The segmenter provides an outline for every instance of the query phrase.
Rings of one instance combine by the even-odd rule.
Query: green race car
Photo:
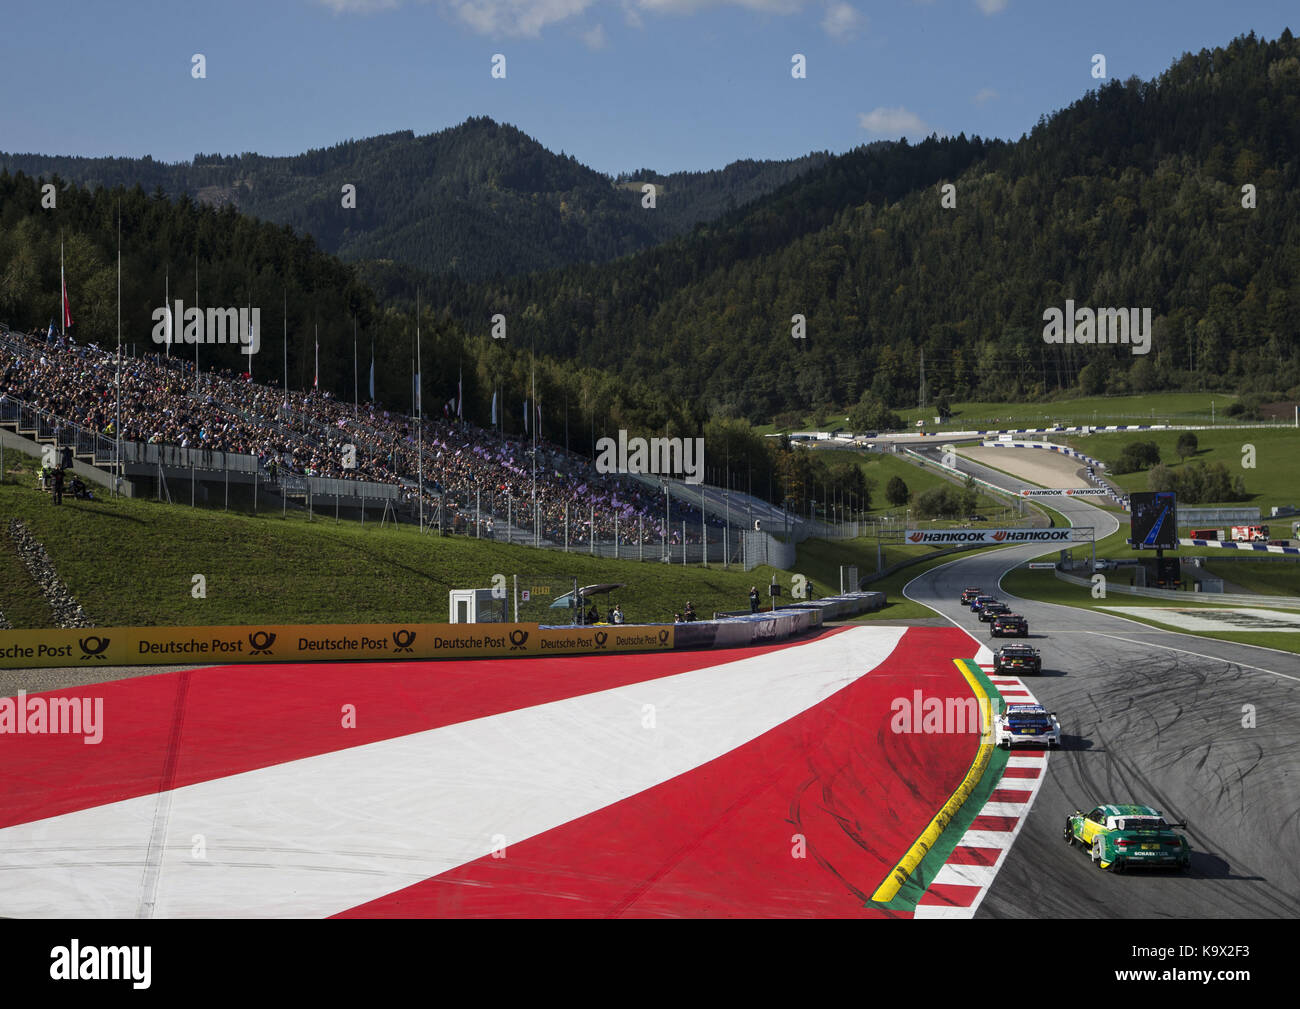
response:
[[[1109,804],[1098,806],[1086,814],[1077,810],[1065,820],[1064,839],[1068,845],[1079,844],[1087,848],[1094,864],[1101,868],[1121,872],[1130,867],[1171,867],[1186,871],[1190,866],[1190,846],[1185,837],[1174,829],[1187,826],[1180,823],[1168,824],[1160,811],[1149,806],[1130,804]]]

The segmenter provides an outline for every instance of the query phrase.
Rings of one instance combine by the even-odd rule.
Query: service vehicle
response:
[[[999,601],[995,601],[986,604],[978,611],[977,615],[980,622],[991,622],[995,617],[1005,614],[1010,614],[1011,610],[1007,604]]]
[[[1043,668],[1039,651],[1027,644],[1016,643],[1002,646],[994,654],[994,674],[1013,672],[1040,674]]]
[[[1063,834],[1067,844],[1083,846],[1088,849],[1093,863],[1100,868],[1120,872],[1136,867],[1170,867],[1185,871],[1190,867],[1190,846],[1185,837],[1176,831],[1187,826],[1182,823],[1167,823],[1160,810],[1145,805],[1131,804],[1102,804],[1085,814],[1078,810],[1066,817]]]
[[[1055,713],[1038,704],[1009,704],[994,720],[995,744],[1007,751],[1017,745],[1039,745],[1054,749],[1060,748],[1061,728]]]
[[[1013,613],[1003,613],[995,616],[992,620],[990,626],[990,636],[995,637],[1009,635],[1029,637],[1029,627],[1027,619],[1021,615]]]
[[[1189,530],[1189,538],[1194,539],[1218,541],[1222,538],[1222,531],[1217,528],[1210,528],[1208,529],[1193,529]]]
[[[1266,541],[1269,537],[1269,527],[1264,525],[1231,526],[1231,540],[1238,542],[1249,542]]]
[[[968,587],[961,593],[961,603],[968,606],[977,597],[982,594],[982,589],[978,587]]]

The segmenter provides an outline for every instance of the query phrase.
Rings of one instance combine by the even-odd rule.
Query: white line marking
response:
[[[1258,671],[1288,679],[1293,681],[1300,682],[1300,677],[1252,665],[1233,659],[1227,659],[1220,657],[1178,648],[1154,642],[1138,641],[1098,631],[1088,631],[1088,633],[1134,644],[1162,648],[1173,651]],[[1276,649],[1266,649],[1272,651],[1281,651]],[[1152,630],[1162,630],[1157,627]],[[1263,646],[1248,646],[1252,647],[1265,647]]]

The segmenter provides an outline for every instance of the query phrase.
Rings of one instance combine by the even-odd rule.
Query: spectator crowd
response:
[[[518,536],[533,530],[534,463],[537,510],[542,538],[558,543],[564,540],[566,512],[570,544],[588,544],[593,530],[598,542],[609,542],[659,544],[665,536],[664,494],[626,475],[598,473],[591,461],[539,438],[534,462],[532,443],[453,419],[425,418],[420,439],[413,418],[375,403],[345,404],[323,391],[287,391],[227,370],[195,372],[194,363],[179,356],[150,353],[121,360],[121,436],[123,440],[256,456],[268,480],[286,474],[375,481],[402,486],[402,499],[413,506],[422,488],[429,517],[439,508],[446,528],[473,536],[476,516],[482,521],[481,536],[496,535],[508,517]],[[12,331],[0,337],[0,395],[107,438],[116,438],[118,366],[114,354],[93,344],[82,345],[52,332],[38,340]],[[680,546],[684,520],[688,544],[701,542],[700,512],[673,499],[668,517],[667,542]],[[710,542],[721,542],[721,523],[711,519]],[[346,445],[355,445],[355,467],[345,468]],[[416,478],[420,469],[417,445],[423,440],[423,489]]]

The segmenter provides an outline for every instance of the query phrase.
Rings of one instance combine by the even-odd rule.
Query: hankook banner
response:
[[[906,542],[925,545],[1037,543],[1051,544],[1086,540],[1083,531],[1068,527],[1041,529],[964,529],[908,530],[905,534]]]
[[[1090,488],[1038,489],[1022,489],[1019,494],[1026,497],[1053,496],[1106,496],[1110,494],[1109,490],[1102,488]]]

